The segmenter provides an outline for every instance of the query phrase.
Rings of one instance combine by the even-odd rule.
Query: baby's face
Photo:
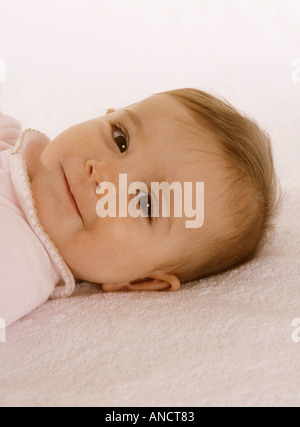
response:
[[[118,111],[110,110],[106,115],[76,125],[64,131],[45,147],[36,148],[35,156],[28,160],[28,172],[40,222],[56,246],[76,278],[103,284],[105,290],[129,289],[164,289],[166,280],[171,290],[179,289],[180,283],[174,275],[164,275],[168,270],[168,266],[186,250],[191,233],[201,233],[203,228],[189,229],[185,227],[186,217],[178,218],[171,213],[171,217],[133,217],[129,215],[125,217],[99,217],[96,211],[97,202],[102,196],[96,193],[98,183],[105,181],[112,182],[118,190],[119,174],[126,174],[128,186],[135,181],[146,183],[150,189],[151,182],[184,182],[209,181],[213,173],[212,155],[207,147],[206,135],[196,144],[204,150],[195,162],[195,152],[191,147],[192,135],[177,118],[191,120],[185,108],[168,95],[156,95]],[[138,284],[129,285],[129,283],[146,277],[157,279]]]

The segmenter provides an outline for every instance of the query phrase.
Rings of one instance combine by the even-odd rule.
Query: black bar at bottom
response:
[[[155,425],[159,422],[173,423],[183,423],[187,425],[200,425],[201,420],[203,423],[203,418],[200,418],[200,412],[201,408],[193,407],[112,407],[99,408],[101,413],[100,419],[97,417],[99,421],[103,421],[106,425],[110,425],[112,423],[124,423],[132,425]]]

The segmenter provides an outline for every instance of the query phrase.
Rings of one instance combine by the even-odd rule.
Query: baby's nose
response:
[[[111,164],[107,164],[109,162],[90,159],[86,162],[85,168],[86,172],[91,180],[93,180],[97,182],[97,184],[103,181],[105,181],[114,182],[116,177],[116,171]]]

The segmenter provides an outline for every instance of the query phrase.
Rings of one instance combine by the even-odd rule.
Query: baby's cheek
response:
[[[94,231],[93,239],[96,245],[102,248],[104,248],[109,256],[115,258],[120,257],[121,260],[128,256],[133,252],[137,250],[141,236],[127,218],[120,218],[99,218],[100,224]]]
[[[97,227],[95,227],[95,231],[102,242],[104,241],[107,244],[118,246],[122,243],[130,246],[135,234],[134,230],[128,218],[112,217],[107,217],[103,218],[99,218],[97,221]]]

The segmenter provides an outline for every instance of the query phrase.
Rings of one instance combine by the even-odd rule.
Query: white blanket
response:
[[[48,6],[37,0],[18,1],[2,0],[0,19],[0,55],[6,65],[6,82],[0,83],[0,109],[20,120],[24,127],[37,128],[52,138],[68,126],[104,113],[108,107],[121,107],[156,92],[181,87],[196,87],[222,96],[257,120],[272,136],[275,164],[285,195],[283,206],[276,223],[276,233],[257,259],[238,268],[185,286],[178,293],[126,293],[104,294],[96,285],[79,284],[72,298],[48,302],[0,333],[0,359],[0,406],[216,406],[300,406],[300,398],[300,292],[300,59],[300,3],[296,0],[177,0],[49,1]]]

